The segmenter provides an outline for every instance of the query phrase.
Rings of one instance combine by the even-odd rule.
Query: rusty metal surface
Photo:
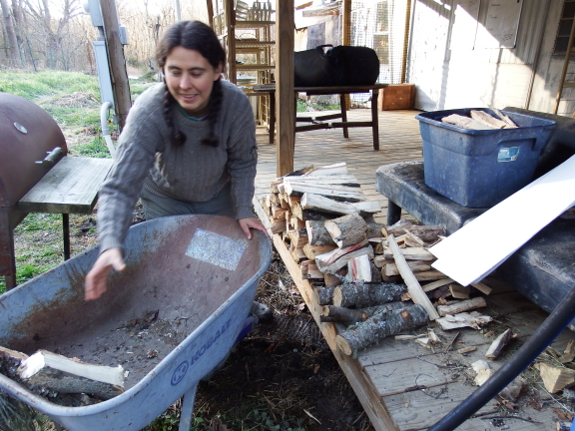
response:
[[[43,160],[47,154],[57,147],[61,147],[65,155],[67,151],[67,146],[62,132],[53,118],[45,111],[35,104],[21,97],[6,93],[0,93],[0,206],[5,207],[11,206],[45,175],[49,167],[34,162]]]

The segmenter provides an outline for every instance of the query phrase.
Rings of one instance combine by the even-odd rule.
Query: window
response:
[[[565,0],[563,7],[563,9],[558,28],[557,36],[555,41],[555,45],[553,51],[553,55],[558,55],[565,54],[567,51],[569,40],[571,30],[575,16],[575,0]]]

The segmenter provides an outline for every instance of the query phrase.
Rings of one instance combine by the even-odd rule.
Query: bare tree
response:
[[[61,43],[65,35],[69,22],[81,13],[81,8],[78,0],[61,0],[62,5],[59,11],[59,18],[55,19],[52,15],[49,6],[50,0],[24,0],[26,7],[26,11],[31,17],[37,32],[35,36],[45,44],[45,56],[51,68],[55,68],[55,58],[58,54],[61,48]]]
[[[2,9],[3,19],[6,32],[8,40],[9,48],[9,54],[8,56],[10,59],[13,67],[18,67],[19,61],[19,50],[16,35],[13,24],[11,12],[7,0],[0,0],[0,5]]]

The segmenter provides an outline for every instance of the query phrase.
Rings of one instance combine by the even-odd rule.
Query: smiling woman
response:
[[[212,29],[199,21],[182,21],[168,28],[158,46],[156,60],[165,77],[165,82],[151,87],[138,97],[128,116],[127,123],[119,139],[118,154],[109,177],[100,191],[98,221],[101,254],[86,278],[86,300],[95,300],[107,291],[107,277],[111,270],[124,271],[123,254],[124,242],[131,219],[132,209],[140,196],[147,219],[171,215],[192,214],[223,215],[236,219],[248,239],[252,237],[250,229],[256,229],[266,233],[265,228],[254,215],[252,204],[257,159],[253,113],[247,96],[236,86],[220,78],[226,54]]]

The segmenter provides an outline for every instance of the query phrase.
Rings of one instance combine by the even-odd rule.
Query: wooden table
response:
[[[69,220],[69,214],[91,214],[96,203],[99,189],[110,170],[113,163],[112,159],[107,159],[76,157],[64,157],[18,201],[17,210],[27,213],[39,212],[46,213],[60,213],[63,217],[64,251],[65,260],[70,258]]]
[[[372,127],[373,145],[374,150],[379,150],[378,107],[377,101],[380,89],[386,88],[389,84],[377,84],[358,86],[312,87],[294,87],[295,93],[304,93],[309,96],[312,95],[326,95],[339,94],[341,111],[335,114],[321,115],[321,113],[314,113],[315,115],[298,115],[294,113],[294,122],[308,122],[312,124],[300,126],[296,126],[295,131],[298,132],[321,129],[334,128],[343,128],[343,137],[349,138],[348,128],[353,127]],[[346,94],[371,93],[371,109],[372,117],[371,121],[358,122],[348,121],[347,117]],[[275,112],[275,84],[263,84],[254,86],[254,92],[259,93],[268,93],[270,97],[270,124],[269,143],[274,144]],[[325,121],[339,118],[342,120],[337,122]]]

